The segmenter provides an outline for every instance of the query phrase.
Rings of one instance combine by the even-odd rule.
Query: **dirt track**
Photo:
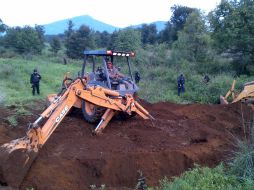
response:
[[[165,102],[154,104],[142,103],[157,120],[153,122],[149,121],[145,121],[137,117],[131,119],[127,121],[113,120],[105,130],[103,136],[91,136],[91,126],[84,122],[81,115],[78,114],[66,117],[66,118],[41,150],[37,159],[32,166],[28,174],[22,184],[21,189],[25,189],[28,187],[33,187],[37,190],[79,190],[88,189],[90,185],[95,184],[99,186],[104,183],[109,188],[123,189],[123,187],[134,188],[137,182],[138,175],[137,170],[142,170],[146,178],[149,185],[157,185],[159,180],[165,176],[170,177],[178,175],[192,167],[195,162],[202,165],[214,166],[229,156],[230,152],[233,148],[233,136],[243,136],[243,131],[241,127],[241,120],[240,105],[234,105],[227,106],[217,105],[179,105]],[[4,118],[8,114],[2,108],[1,113],[2,118],[0,121],[0,144],[7,142],[12,139],[23,136],[27,123],[33,121],[34,117],[23,118],[19,118],[20,127],[17,129],[9,129]],[[250,111],[245,108],[245,118],[249,116]]]

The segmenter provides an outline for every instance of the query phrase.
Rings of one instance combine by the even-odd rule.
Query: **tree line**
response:
[[[66,55],[71,58],[77,59],[82,57],[82,52],[87,49],[105,48],[130,51],[134,51],[152,46],[157,47],[161,44],[166,48],[171,50],[171,59],[173,64],[183,64],[192,65],[202,72],[206,72],[208,68],[212,71],[216,72],[216,63],[218,56],[223,56],[232,59],[232,66],[235,71],[240,74],[249,74],[254,68],[254,0],[222,0],[218,6],[212,11],[208,15],[204,15],[201,10],[184,6],[174,6],[170,8],[172,15],[162,31],[158,32],[155,24],[144,24],[138,28],[127,28],[115,31],[112,33],[94,31],[86,25],[82,25],[78,29],[74,30],[74,25],[72,21],[68,21],[64,34],[50,36],[46,36],[42,26],[8,27],[0,19],[0,33],[6,33],[0,37],[0,45],[6,49],[10,49],[15,52],[21,54],[40,54],[44,47],[45,42],[50,43],[50,50],[55,54],[64,47]]]

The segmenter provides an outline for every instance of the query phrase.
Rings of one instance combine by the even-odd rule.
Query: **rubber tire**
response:
[[[106,109],[102,107],[100,107],[84,100],[82,100],[82,113],[85,120],[90,123],[98,123],[101,119],[101,118],[104,113]],[[94,106],[90,113],[87,111],[86,106],[90,106],[87,104],[90,104]]]

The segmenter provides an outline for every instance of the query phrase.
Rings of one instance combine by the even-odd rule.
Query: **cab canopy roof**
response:
[[[116,51],[110,50],[90,50],[88,51],[84,51],[84,55],[89,55],[104,56],[112,56],[127,57],[134,57],[135,55],[135,53],[133,52]]]

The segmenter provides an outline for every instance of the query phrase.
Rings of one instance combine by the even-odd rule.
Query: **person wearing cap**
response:
[[[108,74],[109,72],[109,78],[112,79],[119,81],[119,82],[124,84],[127,90],[128,89],[132,89],[132,84],[128,82],[125,79],[124,81],[125,75],[119,72],[117,68],[113,66],[113,64],[110,60],[106,60],[107,64]]]
[[[119,72],[117,68],[113,66],[113,63],[109,60],[107,60],[107,67],[109,75],[109,78],[112,79],[117,79],[122,78],[125,76]]]
[[[32,85],[32,94],[35,95],[35,91],[36,89],[38,96],[40,93],[39,83],[41,79],[41,75],[38,73],[37,69],[34,69],[33,73],[32,73],[30,78],[30,82]]]

